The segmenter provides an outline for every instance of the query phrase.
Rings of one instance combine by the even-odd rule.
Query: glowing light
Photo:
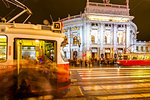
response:
[[[123,22],[127,22],[131,19],[128,18],[122,17],[116,17],[102,16],[89,16],[87,17],[91,20],[95,20],[108,21],[112,21]]]
[[[35,40],[36,43],[39,43],[39,40]]]

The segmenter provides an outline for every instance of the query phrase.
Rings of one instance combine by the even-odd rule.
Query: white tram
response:
[[[10,24],[1,23],[0,26],[0,65],[14,65],[14,59],[18,60],[17,59],[17,54],[19,57],[20,55],[19,60],[27,58],[25,57],[26,55],[24,54],[28,53],[27,55],[36,60],[37,61],[40,59],[38,58],[44,56],[42,55],[46,55],[49,56],[55,63],[56,61],[58,65],[67,64],[63,60],[60,53],[61,47],[61,43],[63,42],[65,35],[65,34],[60,33],[56,33],[49,30],[44,30],[41,28],[45,26],[40,25],[26,24],[18,24],[14,23]]]
[[[27,70],[29,72],[30,68],[38,70],[38,66],[40,68],[46,66],[41,64],[48,59],[47,66],[49,61],[52,65],[48,66],[51,70],[52,68],[50,67],[55,67],[55,81],[51,83],[55,84],[55,88],[56,91],[54,93],[63,91],[68,89],[70,85],[69,74],[69,63],[64,61],[62,58],[61,53],[61,45],[64,40],[65,34],[61,33],[57,33],[46,29],[50,29],[50,27],[39,25],[27,24],[23,24],[9,23],[11,24],[0,23],[0,74],[3,74],[8,73],[14,70],[18,73],[18,77],[20,77],[22,73],[29,73],[27,72],[23,72],[25,68],[29,68]],[[22,85],[22,82],[20,81],[18,86]],[[6,71],[2,73],[3,69],[6,69]],[[25,62],[30,61],[27,63],[31,63],[33,64],[28,64]],[[27,81],[31,81],[32,84],[32,80],[29,80]],[[50,79],[49,81],[54,81]],[[53,76],[50,77],[53,78]],[[21,80],[21,78],[18,79]]]

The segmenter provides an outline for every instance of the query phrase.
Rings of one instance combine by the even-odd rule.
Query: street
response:
[[[128,66],[121,67],[117,66],[113,66],[103,65],[105,66],[98,67],[92,68],[94,67],[88,68],[90,67],[75,67],[71,66],[70,69],[70,75],[71,83],[70,90],[65,96],[58,98],[59,97],[54,98],[53,94],[56,92],[52,91],[54,93],[48,93],[44,95],[42,93],[39,95],[32,97],[21,99],[22,100],[53,100],[104,100],[125,100],[129,99],[142,100],[146,100],[150,99],[150,67],[148,66]],[[30,80],[31,84],[29,85],[33,88],[30,89],[36,91],[34,90],[46,91],[54,88],[52,84],[50,87],[50,83],[48,81],[47,77],[42,76],[44,75],[40,71],[34,72],[34,70],[25,70],[24,68],[24,73],[28,71],[28,73],[20,75],[20,79],[19,80],[24,77],[27,77],[24,79]],[[13,96],[13,92],[12,91],[10,91],[15,89],[15,77],[12,77],[13,73],[5,74],[5,78],[1,79],[2,80],[0,86],[1,86],[1,90],[5,90],[0,92],[1,94],[0,96],[2,100],[6,100],[5,98]]]
[[[112,99],[116,100],[125,99],[123,100],[130,99],[141,99],[139,100],[147,99],[145,100],[150,99],[150,68],[145,67],[147,66],[142,66],[138,67],[135,66],[131,67],[125,67],[121,68],[117,67],[107,68],[108,67],[98,68],[79,68],[75,67],[70,69],[71,74],[71,78],[72,84],[70,88],[70,91],[67,95],[60,99],[54,99],[57,100],[97,100]]]

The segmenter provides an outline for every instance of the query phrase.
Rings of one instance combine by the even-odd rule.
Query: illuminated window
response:
[[[147,46],[146,48],[146,52],[148,52],[149,51]]]
[[[123,44],[123,32],[121,31],[117,33],[117,43],[119,44]]]
[[[91,39],[91,41],[94,45],[95,41],[95,38],[92,34]]]
[[[141,46],[141,51],[143,51],[143,46]]]
[[[136,50],[139,51],[139,47],[137,46],[136,45]]]
[[[20,42],[21,44],[21,49],[22,47],[21,52],[20,50],[22,57],[21,55],[21,59],[31,59],[38,62],[41,62],[46,60],[52,62],[56,62],[57,60],[57,56],[56,58],[57,52],[56,53],[57,49],[57,42],[55,41],[41,40],[37,40],[21,39],[15,39],[15,42],[19,41],[18,40],[22,42]],[[14,59],[17,59],[17,48],[15,48],[14,57]]]
[[[107,36],[105,36],[105,42],[107,45]]]
[[[71,29],[74,30],[74,28]]]
[[[67,29],[64,29],[64,32],[67,32]]]
[[[2,62],[6,61],[7,57],[7,36],[3,35],[0,35],[0,62]]]
[[[117,42],[119,45],[119,37],[117,37]]]
[[[110,31],[106,31],[105,34],[105,44],[111,44],[111,35]]]
[[[80,28],[76,27],[75,26],[75,30],[78,30]]]
[[[77,37],[74,37],[73,40],[73,45],[77,45],[78,42]]]

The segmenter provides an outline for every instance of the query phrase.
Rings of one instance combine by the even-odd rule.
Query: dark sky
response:
[[[28,20],[35,24],[42,24],[42,23],[44,19],[49,19],[47,20],[51,21],[49,15],[50,17],[50,13],[55,21],[57,21],[59,17],[62,18],[64,18],[68,16],[68,14],[72,15],[76,15],[80,13],[81,10],[83,13],[86,4],[86,0],[18,0],[24,3],[28,8],[32,10],[33,14],[31,18]],[[150,0],[130,0],[130,14],[131,16],[135,16],[135,18],[133,21],[137,26],[140,33],[139,35],[138,33],[138,40],[143,40],[150,41],[150,31],[149,33],[150,25]],[[18,13],[22,10],[18,8],[16,9],[16,7],[12,5],[10,5],[10,8],[6,8],[6,7],[2,1],[3,0],[0,0],[0,17],[5,17],[6,15],[7,19],[9,19],[14,15]],[[125,4],[126,0],[111,0],[111,3],[121,4]],[[27,15],[28,14],[25,14],[19,18],[16,22],[20,22],[23,21]],[[102,0],[91,0],[89,1],[98,2],[102,2]],[[12,11],[14,9],[15,9],[14,11],[8,15],[8,13]]]

